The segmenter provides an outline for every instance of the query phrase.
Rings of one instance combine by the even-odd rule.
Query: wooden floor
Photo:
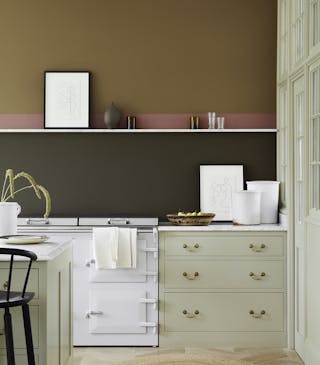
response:
[[[240,359],[248,361],[255,365],[299,365],[303,364],[299,357],[295,352],[282,349],[239,349],[235,348],[221,349],[208,349],[190,348],[171,350],[173,349],[145,348],[137,348],[133,347],[125,348],[121,347],[117,348],[107,347],[109,348],[94,347],[92,348],[75,348],[73,359],[68,365],[117,365],[124,361],[140,356],[152,355],[174,352],[195,354],[193,353],[211,353],[215,355],[232,359]]]

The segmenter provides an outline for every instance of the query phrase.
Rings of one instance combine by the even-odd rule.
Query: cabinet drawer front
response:
[[[177,288],[202,289],[206,288],[219,289],[282,289],[284,286],[284,266],[282,261],[276,261],[250,260],[240,261],[230,260],[226,261],[214,260],[205,260],[193,259],[195,260],[186,259],[184,260],[166,260],[165,265],[165,273],[164,278],[165,288]]]
[[[249,235],[224,233],[218,234],[206,234],[208,233],[198,234],[191,233],[189,234],[175,234],[167,235],[164,239],[164,248],[166,256],[175,255],[191,256],[212,255],[234,255],[259,257],[268,256],[284,256],[284,240],[282,235],[271,235],[265,234]]]
[[[242,331],[247,332],[258,331],[284,331],[284,297],[282,293],[240,293],[236,294],[232,293],[166,293],[164,299],[164,321],[165,331],[170,332],[178,331],[189,332],[198,332],[211,331],[215,332],[224,331]]]
[[[26,275],[26,269],[20,268],[13,268],[12,278],[11,291],[22,291],[24,282]],[[27,291],[35,293],[35,298],[39,298],[39,278],[38,269],[31,269],[28,282]],[[8,268],[0,268],[0,276],[1,280],[0,285],[0,290],[6,290],[5,286],[8,279],[9,265]]]
[[[22,349],[26,348],[23,319],[21,307],[14,307],[9,310],[12,316],[13,329],[14,347],[17,349]],[[39,307],[37,306],[30,305],[30,315],[32,331],[34,348],[39,348]],[[4,328],[3,317],[4,311],[2,308],[0,311],[0,333],[4,333]],[[0,348],[6,348],[5,341],[5,336],[0,335]]]

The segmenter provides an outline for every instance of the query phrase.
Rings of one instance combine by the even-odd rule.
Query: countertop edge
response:
[[[266,224],[246,226],[229,224],[214,224],[207,226],[183,226],[163,225],[158,227],[159,232],[170,232],[174,231],[179,232],[184,231],[207,232],[286,232],[287,228],[283,225],[279,224]]]
[[[65,237],[60,239],[55,237],[54,241],[49,239],[50,240],[46,242],[41,244],[31,244],[21,245],[13,244],[15,245],[4,244],[0,244],[0,247],[10,248],[21,249],[34,252],[37,256],[37,262],[45,262],[54,260],[58,256],[62,253],[72,245],[72,238]],[[10,261],[10,256],[1,256],[0,261]],[[15,261],[24,261],[26,260],[15,256]]]

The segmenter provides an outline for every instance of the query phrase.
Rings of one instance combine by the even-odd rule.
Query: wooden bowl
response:
[[[175,225],[188,226],[202,226],[209,225],[215,216],[215,214],[213,213],[204,213],[203,215],[195,216],[182,216],[175,214],[167,214],[166,216],[169,221]]]

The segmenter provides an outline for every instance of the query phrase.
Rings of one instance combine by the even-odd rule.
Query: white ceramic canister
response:
[[[15,235],[17,234],[17,218],[21,211],[21,208],[19,204],[15,202],[0,202],[0,236]]]
[[[261,223],[270,224],[274,224],[278,222],[278,214],[279,192],[279,188],[280,182],[276,181],[247,181],[247,187],[248,191],[262,192],[261,199]]]
[[[261,220],[261,192],[245,191],[240,191],[233,194],[232,200],[233,208],[232,207],[233,215],[233,223],[241,225],[255,225],[260,224]]]

